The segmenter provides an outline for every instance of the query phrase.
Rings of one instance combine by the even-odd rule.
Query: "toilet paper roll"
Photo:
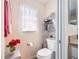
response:
[[[32,47],[33,47],[33,43],[32,42],[28,42],[27,45],[27,46]]]

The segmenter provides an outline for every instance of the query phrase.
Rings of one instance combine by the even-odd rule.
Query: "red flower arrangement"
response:
[[[11,53],[12,52],[16,49],[16,47],[19,43],[20,45],[20,39],[13,39],[8,43],[9,44],[5,46],[8,47]]]

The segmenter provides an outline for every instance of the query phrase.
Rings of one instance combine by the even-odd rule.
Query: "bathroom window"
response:
[[[37,29],[37,10],[28,6],[21,6],[21,23],[20,21],[21,25],[21,29],[23,32],[28,31],[36,31]]]

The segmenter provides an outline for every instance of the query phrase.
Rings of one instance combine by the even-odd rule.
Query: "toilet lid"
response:
[[[40,56],[47,56],[51,54],[51,51],[49,49],[45,48],[41,49],[36,53]]]

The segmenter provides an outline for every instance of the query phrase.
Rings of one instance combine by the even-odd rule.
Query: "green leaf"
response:
[[[9,47],[9,45],[6,45],[6,47]]]

